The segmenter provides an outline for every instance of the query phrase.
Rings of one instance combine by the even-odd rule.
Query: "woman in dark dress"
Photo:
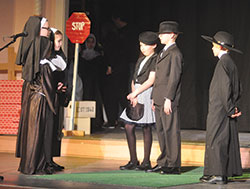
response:
[[[102,76],[104,73],[104,66],[102,53],[97,50],[97,44],[96,39],[94,34],[90,34],[86,40],[85,45],[85,49],[84,49],[80,52],[79,63],[79,72],[78,72],[82,80],[83,84],[83,100],[91,100],[96,101],[96,118],[92,119],[91,122],[91,132],[95,132],[101,130],[104,121],[103,118],[103,102],[101,86],[101,82]]]
[[[19,48],[16,61],[16,64],[22,65],[22,77],[24,81],[22,92],[21,114],[17,139],[16,154],[20,159],[19,171],[24,174],[51,174],[55,172],[55,168],[52,163],[52,147],[54,116],[56,113],[56,109],[54,104],[56,92],[58,90],[62,90],[62,87],[57,88],[58,84],[54,79],[54,73],[59,67],[56,63],[55,59],[50,59],[52,50],[52,42],[49,38],[50,32],[49,24],[46,18],[35,16],[31,16],[26,23],[24,29],[28,33],[27,37],[22,39]]]
[[[140,47],[141,51],[144,56],[138,59],[135,69],[134,76],[131,85],[132,92],[126,97],[134,106],[138,103],[144,104],[144,114],[142,118],[137,121],[132,120],[126,116],[126,108],[123,112],[120,117],[125,124],[125,128],[126,134],[130,155],[130,161],[125,165],[120,167],[121,170],[131,170],[135,169],[140,170],[146,170],[151,168],[150,157],[152,142],[152,127],[155,123],[155,116],[153,111],[151,107],[152,103],[151,96],[152,86],[154,82],[155,78],[155,64],[157,55],[155,52],[155,50],[159,41],[157,33],[147,31],[142,33],[139,35]],[[143,161],[140,166],[136,153],[136,144],[135,127],[137,126],[141,126],[143,130],[144,146],[144,157]]]

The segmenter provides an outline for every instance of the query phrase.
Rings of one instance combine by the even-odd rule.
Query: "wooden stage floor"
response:
[[[64,137],[62,145],[62,157],[54,158],[55,161],[60,164],[65,166],[65,170],[61,173],[95,172],[99,171],[118,170],[119,166],[127,163],[128,159],[128,153],[124,131],[118,127],[117,129],[106,129],[103,131],[89,136],[79,137]],[[14,157],[16,136],[12,136],[0,135],[0,175],[4,177],[4,181],[0,182],[0,188],[90,188],[88,189],[97,188],[112,189],[116,188],[123,189],[132,188],[136,189],[142,187],[130,187],[110,185],[104,185],[59,181],[35,180],[25,175],[20,174],[17,170],[19,162],[19,159]],[[186,160],[186,162],[182,162],[182,166],[191,165],[197,165],[201,164],[204,151],[205,131],[197,130],[181,130],[182,142],[182,159]],[[243,182],[233,182],[223,186],[221,185],[197,184],[173,187],[167,187],[170,188],[182,188],[189,189],[204,188],[208,189],[213,188],[226,188],[230,189],[239,187],[240,188],[250,188],[250,180],[246,180]],[[250,154],[248,149],[250,149],[250,133],[240,133],[241,154],[244,162],[245,168],[249,165]],[[152,163],[154,166],[159,151],[158,146],[156,132],[153,130],[154,140],[151,157]],[[136,130],[138,142],[138,151],[143,149],[142,133],[140,129]],[[194,160],[198,153],[200,156],[194,161],[188,160],[186,156],[190,156]],[[138,156],[141,161],[142,159],[143,153],[138,152]],[[92,152],[85,153],[87,150]]]

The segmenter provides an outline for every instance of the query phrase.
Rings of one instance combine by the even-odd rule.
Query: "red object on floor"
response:
[[[20,115],[21,107],[21,96],[22,90],[23,80],[0,80],[0,134],[12,135],[16,135],[18,131],[18,127]]]

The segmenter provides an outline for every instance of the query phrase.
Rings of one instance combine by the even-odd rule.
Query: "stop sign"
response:
[[[86,40],[90,33],[90,21],[86,15],[85,13],[79,12],[74,12],[66,22],[66,34],[72,43],[82,43]]]

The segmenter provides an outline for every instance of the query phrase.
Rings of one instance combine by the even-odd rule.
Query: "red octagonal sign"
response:
[[[90,21],[86,15],[85,13],[79,12],[74,12],[66,22],[66,34],[72,43],[82,43],[86,40],[90,33]]]

